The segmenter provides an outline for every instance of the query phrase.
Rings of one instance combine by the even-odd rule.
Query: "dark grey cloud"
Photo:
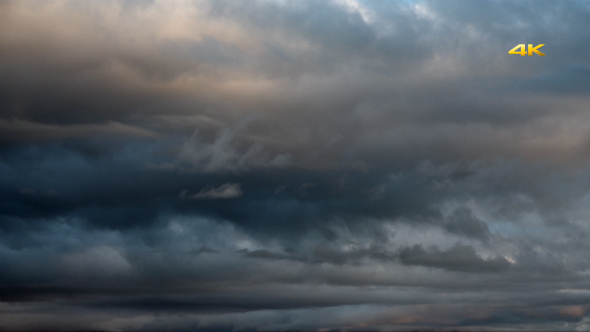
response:
[[[486,223],[474,216],[472,211],[468,209],[456,209],[445,223],[444,228],[451,233],[452,233],[478,239],[485,241],[489,240],[490,232]]]
[[[0,2],[0,267],[0,330],[413,330],[450,329],[481,330],[585,330],[590,326],[588,219],[589,188],[588,155],[588,31],[590,8],[584,1],[415,1],[395,2],[343,0],[290,2],[269,0],[246,2],[197,0],[184,2],[145,1],[81,2]],[[506,53],[518,43],[542,44],[546,56],[520,57]]]
[[[419,265],[453,270],[475,272],[499,272],[510,268],[510,262],[503,257],[497,257],[485,260],[479,257],[473,247],[461,245],[458,244],[446,251],[441,251],[436,248],[427,252],[422,246],[416,245],[410,248],[405,248],[401,250],[399,254],[401,259],[404,264]]]

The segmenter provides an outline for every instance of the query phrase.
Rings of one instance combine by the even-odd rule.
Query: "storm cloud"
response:
[[[116,0],[101,2],[58,1],[0,2],[0,330],[462,330],[585,330],[590,328],[590,241],[590,127],[590,44],[590,5],[583,1],[368,1],[352,0],[316,1],[137,1]],[[520,44],[543,45],[544,57],[510,55],[507,51]]]

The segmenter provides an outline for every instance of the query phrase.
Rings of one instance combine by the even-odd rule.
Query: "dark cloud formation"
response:
[[[485,272],[500,271],[510,268],[510,263],[506,258],[501,257],[485,260],[480,258],[473,247],[468,246],[456,245],[446,251],[442,251],[435,249],[431,251],[427,251],[419,245],[414,245],[413,247],[401,249],[400,256],[403,263],[413,265],[420,265],[459,271],[478,272]]]
[[[483,241],[488,241],[491,235],[487,224],[474,216],[472,211],[466,208],[459,208],[449,217],[447,222],[445,225],[445,229],[451,233],[467,237],[479,239]]]
[[[589,44],[590,5],[583,1],[370,1],[366,0],[296,1],[263,0],[247,2],[198,0],[194,1],[24,2],[0,0],[0,330],[554,330],[585,330],[590,328],[589,189]],[[546,57],[508,55],[509,50],[519,44],[541,44]]]

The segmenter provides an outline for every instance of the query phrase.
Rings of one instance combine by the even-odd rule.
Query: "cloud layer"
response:
[[[589,187],[590,59],[586,33],[590,28],[590,6],[584,1],[330,1],[112,1],[98,2],[56,1],[34,2],[0,1],[0,294],[0,330],[447,330],[584,330],[590,328]],[[519,43],[542,44],[545,56],[522,57],[506,53]]]

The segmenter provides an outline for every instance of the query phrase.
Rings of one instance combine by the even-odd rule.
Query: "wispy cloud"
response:
[[[205,199],[225,199],[236,198],[240,197],[243,193],[240,187],[239,183],[234,184],[230,183],[226,183],[216,188],[202,189],[196,194],[192,195],[188,195],[188,190],[183,191],[180,195],[182,198]]]

